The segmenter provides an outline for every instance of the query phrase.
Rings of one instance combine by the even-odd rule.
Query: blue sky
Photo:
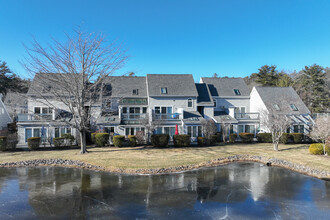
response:
[[[65,40],[64,32],[70,33],[76,25],[89,32],[101,32],[107,35],[109,39],[118,39],[125,43],[131,58],[125,67],[118,74],[132,71],[139,75],[144,75],[148,73],[192,73],[197,81],[200,76],[210,76],[214,73],[224,76],[246,76],[258,71],[259,67],[266,64],[276,64],[280,70],[284,69],[289,71],[300,70],[306,65],[316,64],[330,67],[330,0],[324,0],[149,0],[125,0],[117,1],[95,0],[91,1],[61,0],[52,1],[38,0],[0,0],[0,60],[6,61],[11,69],[20,75],[25,76],[25,71],[18,62],[25,54],[23,43],[29,45],[33,34],[40,43],[50,42],[50,36],[60,40]]]

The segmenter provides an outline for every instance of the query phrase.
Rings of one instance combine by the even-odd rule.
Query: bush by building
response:
[[[58,138],[54,138],[53,141],[54,145],[56,148],[60,148],[65,146],[65,138],[63,137],[56,137]]]
[[[239,133],[239,137],[240,137],[243,143],[251,143],[253,141],[254,135],[253,133]]]
[[[304,138],[304,134],[302,133],[291,133],[291,136],[294,143],[297,144],[302,143]]]
[[[272,143],[272,134],[270,133],[258,133],[257,136],[258,142],[265,143]]]
[[[314,155],[323,155],[324,153],[323,144],[319,143],[313,143],[315,144],[311,144],[309,148],[309,152]],[[325,147],[325,151],[329,156],[330,154],[330,148],[327,144]]]
[[[237,138],[237,134],[235,133],[233,133],[229,135],[229,142],[231,143],[235,143],[235,142]]]
[[[113,136],[113,143],[115,147],[123,147],[124,142],[125,140],[125,136],[119,135],[115,135],[117,136]]]
[[[280,142],[283,144],[287,144],[292,141],[292,137],[290,133],[283,133],[280,139]]]
[[[68,133],[66,134],[62,134],[61,137],[64,138],[64,142],[65,142],[64,144],[68,146],[72,146],[75,140],[74,136],[72,134]]]
[[[91,133],[91,140],[93,144],[96,144],[95,137],[95,135],[98,133]]]
[[[167,134],[154,134],[152,135],[151,136],[151,142],[154,147],[167,147],[168,145],[169,139],[169,135]]]
[[[197,137],[198,146],[203,147],[203,146],[207,146],[207,139],[204,137]]]
[[[5,136],[0,136],[0,151],[5,151],[7,148],[7,137]]]
[[[37,150],[39,147],[41,142],[41,138],[39,137],[32,137],[27,139],[28,144],[28,148],[31,150]]]
[[[190,135],[184,134],[180,134],[182,135],[174,135],[173,138],[174,145],[178,147],[186,147],[190,146],[191,140],[191,139]]]
[[[208,144],[211,145],[215,145],[217,142],[218,136],[216,135],[211,135],[209,141],[208,139]]]
[[[109,133],[96,133],[95,136],[95,141],[96,145],[100,147],[104,147],[104,146],[108,145],[109,137]]]
[[[128,135],[129,142],[131,147],[136,147],[137,145],[137,137],[134,135]]]

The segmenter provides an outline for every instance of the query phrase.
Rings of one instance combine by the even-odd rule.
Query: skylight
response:
[[[236,95],[241,95],[240,91],[238,90],[240,89],[234,89],[235,96]]]
[[[133,95],[138,95],[138,89],[133,89]]]
[[[298,109],[294,104],[290,104],[291,109],[294,111],[298,111]]]
[[[278,104],[273,104],[273,105],[275,109],[275,110],[280,111],[280,108]]]
[[[161,88],[161,94],[167,94],[167,88]]]

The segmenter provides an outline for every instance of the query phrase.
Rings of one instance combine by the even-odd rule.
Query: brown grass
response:
[[[219,146],[207,147],[173,148],[160,149],[139,147],[131,148],[112,148],[106,147],[102,148],[88,147],[89,153],[83,155],[79,154],[79,149],[45,151],[45,150],[36,151],[32,152],[28,151],[4,152],[0,152],[0,163],[39,159],[55,159],[59,158],[64,159],[78,160],[90,164],[104,167],[109,170],[119,169],[160,168],[167,168],[185,165],[197,165],[213,159],[231,156],[232,155],[257,155],[270,158],[273,157],[279,159],[285,160],[319,170],[324,170],[330,172],[330,157],[322,156],[310,155],[308,151],[308,145],[280,145],[278,153],[274,151],[271,144],[240,144]]]

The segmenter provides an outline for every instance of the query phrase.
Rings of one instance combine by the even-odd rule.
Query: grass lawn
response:
[[[219,146],[205,147],[175,148],[156,149],[149,147],[122,148],[106,147],[102,148],[90,147],[88,149],[89,153],[83,155],[79,154],[79,149],[59,150],[22,151],[12,152],[0,152],[0,163],[39,159],[65,159],[78,160],[90,164],[104,167],[108,170],[121,169],[134,170],[132,169],[165,168],[175,167],[183,165],[196,165],[201,164],[213,159],[231,156],[232,155],[257,155],[271,158],[272,157],[285,160],[308,167],[320,170],[324,170],[330,172],[330,157],[310,155],[308,151],[308,145],[301,144],[293,145],[280,145],[278,153],[274,151],[272,144],[261,143],[257,144],[240,144]]]

